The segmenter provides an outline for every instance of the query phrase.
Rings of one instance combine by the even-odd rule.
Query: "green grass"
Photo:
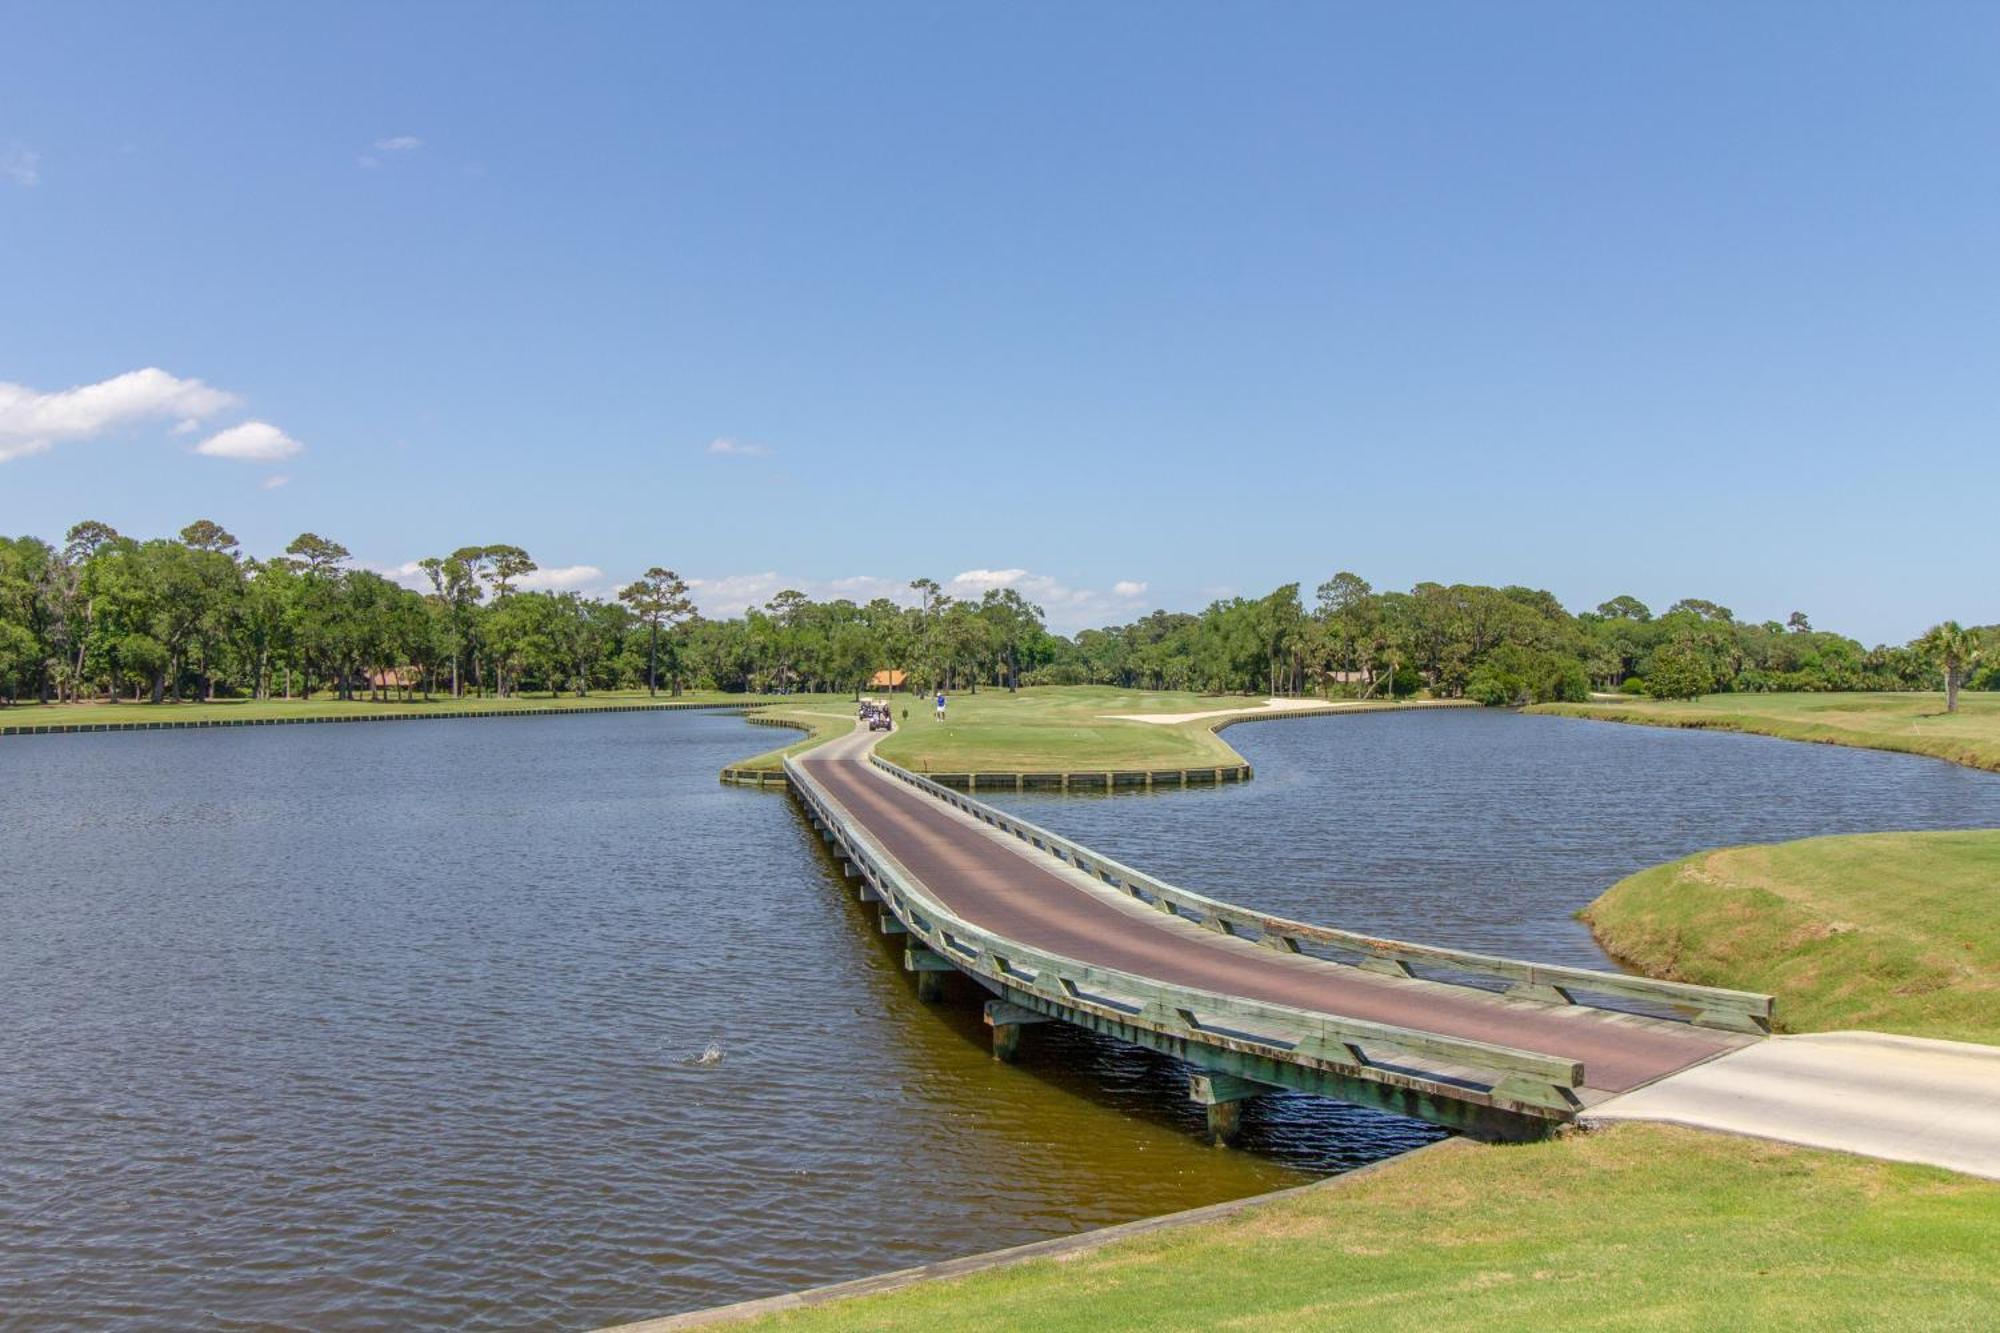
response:
[[[1227,719],[1202,719],[1162,725],[1119,719],[1123,715],[1207,713],[1261,707],[1267,696],[1124,690],[1106,686],[1042,686],[1011,694],[1001,689],[951,695],[946,723],[936,722],[927,696],[894,696],[897,730],[877,747],[882,756],[916,771],[944,773],[1075,772],[1199,769],[1243,764],[1243,758],[1216,734],[1215,727]]]
[[[1732,730],[1796,740],[1916,753],[1990,771],[2000,771],[2000,692],[1961,692],[1958,712],[1946,714],[1942,693],[1723,694],[1687,701],[1634,700],[1533,706],[1529,712],[1674,727]]]
[[[1108,687],[1032,687],[1016,693],[992,689],[950,696],[946,723],[936,722],[930,696],[890,695],[896,726],[878,745],[880,755],[920,772],[1067,771],[1239,765],[1244,760],[1202,722],[1161,725],[1114,720],[1107,715],[1198,712],[1257,706],[1262,697],[1203,695],[1191,693],[1123,691]],[[787,717],[823,729],[805,740],[744,762],[739,768],[777,767],[781,756],[805,749],[850,729],[856,713],[852,702],[759,709],[760,716]],[[838,725],[825,725],[837,714]]]
[[[1461,1140],[1335,1186],[1277,1199],[1225,1220],[1165,1231],[1069,1256],[1039,1260],[769,1318],[751,1326],[790,1329],[1172,1330],[1345,1328],[1426,1330],[1461,1327],[1943,1329],[1990,1328],[2000,1297],[2000,1186],[1939,1171],[1656,1126],[1634,1125],[1522,1147],[1481,1147]]]
[[[1047,772],[1119,769],[1210,768],[1244,761],[1203,722],[1160,725],[1114,720],[1106,715],[1197,712],[1258,706],[1262,697],[1133,691],[1086,687],[1032,687],[1013,694],[1001,689],[950,695],[947,723],[936,722],[930,696],[890,695],[897,728],[877,746],[883,756],[920,772],[1017,771]],[[854,703],[845,700],[761,708],[758,715],[798,721],[815,729],[807,738],[732,766],[748,770],[776,768],[782,759],[849,731],[856,715]]]
[[[1609,952],[1649,975],[1772,993],[1778,997],[1778,1025],[1788,1031],[1864,1028],[1913,1035],[2000,1044],[2000,830],[1838,836],[1705,852],[1634,875],[1615,885],[1583,914]]]
[[[506,699],[469,697],[456,701],[445,695],[409,700],[375,700],[365,697],[346,702],[322,695],[308,700],[226,700],[209,703],[129,703],[21,704],[0,709],[0,727],[58,724],[141,726],[163,722],[286,719],[341,716],[384,717],[417,714],[588,707],[656,703],[756,704],[768,696],[731,695],[716,691],[687,691],[677,700],[664,690],[651,699],[643,689],[594,692],[588,696],[533,694],[512,696]]]
[[[1000,689],[950,695],[946,723],[935,722],[929,698],[898,696],[894,703],[898,728],[878,746],[878,754],[917,771],[959,772],[1172,769],[1241,764],[1243,759],[1202,722],[1159,725],[1111,719],[1116,714],[1176,714],[1258,706],[1263,697],[1121,690],[1096,686],[1043,686],[1012,694]]]

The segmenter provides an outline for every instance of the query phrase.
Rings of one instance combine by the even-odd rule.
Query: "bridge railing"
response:
[[[1282,952],[1299,953],[1308,942],[1349,956],[1365,969],[1394,975],[1413,976],[1413,964],[1439,969],[1443,973],[1430,979],[1464,984],[1465,977],[1505,981],[1508,994],[1551,1003],[1588,1004],[1592,995],[1664,1005],[1688,1015],[1692,1024],[1761,1034],[1769,1031],[1775,1003],[1770,995],[1666,981],[1590,969],[1534,963],[1499,956],[1383,938],[1288,919],[1181,889],[1053,832],[872,755],[874,765],[899,780],[1167,914],[1216,932],[1241,937]]]
[[[1050,1003],[1186,1041],[1408,1087],[1450,1098],[1481,1094],[1501,1108],[1563,1118],[1576,1110],[1585,1067],[1575,1060],[1388,1024],[1352,1019],[1174,984],[1076,960],[992,933],[960,917],[899,866],[894,857],[789,757],[784,762],[792,790],[834,835],[871,887],[924,949],[969,973]]]

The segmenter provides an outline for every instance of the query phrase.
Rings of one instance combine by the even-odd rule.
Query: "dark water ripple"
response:
[[[1610,884],[1639,869],[1707,848],[1851,832],[2000,826],[2000,776],[1920,757],[1727,733],[1668,730],[1488,710],[1336,716],[1237,726],[1226,737],[1253,763],[1257,778],[1247,786],[1131,797],[1003,796],[995,802],[1184,887],[1289,916],[1369,933],[1578,966],[1603,967],[1608,960],[1573,914]]]
[[[971,1000],[927,1007],[787,800],[718,787],[714,770],[762,741],[740,721],[715,716],[626,714],[463,723],[61,737],[0,744],[0,1221],[0,1324],[342,1328],[590,1326],[893,1268],[1255,1192],[1381,1157],[1435,1137],[1427,1126],[1300,1098],[1255,1105],[1245,1153],[1208,1151],[1172,1064],[1068,1029],[1035,1029],[1022,1067],[997,1065]],[[1567,961],[1601,961],[1570,913],[1620,873],[1703,845],[1851,829],[2000,823],[2000,779],[1906,757],[1488,714],[1325,719],[1232,732],[1260,772],[1248,788],[1112,801],[1009,799],[1027,814],[1184,883],[1319,920]],[[721,1063],[690,1063],[712,1041]]]
[[[1048,1035],[1018,1070],[994,1063],[975,1007],[918,1005],[899,963],[786,799],[719,787],[714,770],[766,739],[734,718],[629,714],[495,722],[35,738],[0,746],[0,992],[0,1324],[259,1327],[586,1326],[833,1280],[1259,1191],[1394,1149],[1371,1138],[1266,1157],[1208,1151],[1167,1063],[1081,1036]],[[713,1041],[720,1064],[689,1063]]]

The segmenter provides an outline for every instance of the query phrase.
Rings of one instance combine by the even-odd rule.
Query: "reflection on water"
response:
[[[995,1063],[970,987],[944,1006],[919,1005],[899,957],[787,799],[719,787],[714,770],[760,744],[741,721],[717,716],[625,714],[400,725],[77,736],[0,742],[0,968],[11,1010],[0,1030],[0,1318],[109,1325],[588,1326],[874,1272],[1275,1188],[1429,1141],[1427,1126],[1302,1098],[1274,1098],[1247,1116],[1249,1152],[1211,1151],[1171,1062],[1052,1024],[1030,1031],[1020,1067]],[[1275,724],[1230,733],[1260,770],[1246,788],[1099,801],[1006,798],[1016,809],[1183,883],[1318,920],[1569,961],[1601,961],[1569,913],[1623,871],[1702,845],[1848,828],[2000,823],[2000,780],[1922,760],[1751,740],[1482,714],[1393,715]]]

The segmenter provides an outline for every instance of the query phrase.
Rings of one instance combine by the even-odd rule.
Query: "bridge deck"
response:
[[[1070,958],[1203,990],[1583,1061],[1585,1102],[1630,1090],[1739,1047],[1751,1040],[1733,1034],[1578,1006],[1547,1004],[1435,981],[1387,977],[1303,955],[1285,955],[1184,922],[1092,885],[1085,877],[878,771],[867,762],[868,738],[859,733],[809,752],[797,761],[885,850],[953,912],[992,932]]]

